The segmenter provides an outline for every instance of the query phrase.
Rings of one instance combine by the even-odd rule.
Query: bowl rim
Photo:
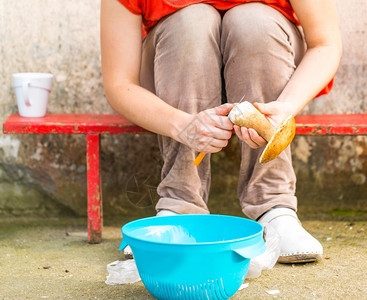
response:
[[[121,231],[124,240],[124,235],[129,239],[141,242],[160,245],[173,246],[205,246],[220,245],[238,243],[248,241],[259,237],[259,235],[263,236],[263,232],[264,228],[261,224],[256,221],[246,218],[242,217],[225,215],[215,214],[186,214],[182,215],[165,216],[155,217],[157,216],[143,218],[139,219],[129,222],[122,226]],[[125,232],[124,234],[124,230],[128,229],[129,226],[133,226],[135,222],[136,223],[145,221],[150,219],[161,218],[183,218],[189,216],[203,216],[207,217],[211,216],[227,218],[232,218],[241,219],[253,224],[257,224],[259,227],[259,231],[251,235],[239,238],[220,241],[204,242],[197,242],[193,243],[193,242],[186,243],[164,242],[156,241],[141,239],[143,238],[134,237]]]

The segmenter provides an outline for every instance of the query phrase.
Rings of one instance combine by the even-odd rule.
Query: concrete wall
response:
[[[101,74],[99,40],[99,0],[20,0],[14,1],[0,0],[0,122],[4,121],[9,114],[18,112],[11,79],[12,73],[28,71],[53,73],[55,77],[49,103],[48,113],[112,113],[104,97]],[[85,136],[37,135],[0,135],[0,215],[55,214],[86,215]],[[355,209],[366,210],[367,181],[367,141],[366,137],[318,138],[296,137],[292,146],[294,150],[294,165],[299,179],[297,192],[301,205],[320,205],[326,210]],[[106,215],[119,215],[123,214],[148,215],[154,212],[154,203],[158,200],[153,190],[159,181],[161,160],[154,136],[104,136],[102,140],[102,166],[104,209]],[[344,45],[344,56],[335,81],[335,87],[331,94],[318,99],[305,109],[305,113],[348,113],[367,112],[366,90],[367,82],[367,19],[367,2],[363,0],[345,1],[337,0]],[[230,213],[238,210],[236,195],[237,168],[239,161],[238,148],[234,139],[230,147],[213,157],[212,209],[217,212]]]

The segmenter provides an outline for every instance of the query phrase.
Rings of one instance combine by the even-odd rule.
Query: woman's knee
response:
[[[281,13],[265,4],[259,3],[249,3],[237,6],[229,10],[224,16],[222,25],[223,27],[222,32],[223,42],[227,42],[230,39],[235,40],[235,42],[250,51],[266,51],[266,49],[270,49],[274,50],[275,45],[283,44],[289,42],[289,36],[287,33],[288,29],[281,27],[288,26],[294,27]]]
[[[189,55],[191,60],[195,59],[195,57],[201,58],[208,51],[212,51],[212,48],[219,48],[220,35],[221,17],[217,10],[211,6],[206,4],[194,4],[179,10],[175,13],[167,18],[160,24],[163,35],[162,38],[171,45],[170,47],[172,51],[174,50],[179,55]]]

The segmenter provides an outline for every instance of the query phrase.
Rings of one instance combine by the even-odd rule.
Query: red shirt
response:
[[[262,2],[281,12],[284,16],[295,24],[299,25],[299,22],[289,1],[285,0],[117,0],[122,4],[131,12],[137,15],[142,15],[143,25],[143,35],[146,35],[152,27],[158,23],[160,19],[184,7],[198,3],[204,3],[209,4],[221,11],[227,10],[237,5],[250,2]],[[316,97],[329,93],[333,85],[333,78],[330,82]]]
[[[263,1],[255,0],[232,0],[226,1],[222,0],[117,0],[133,13],[138,15],[142,15],[144,28],[147,32],[163,17],[191,4],[202,3],[210,4],[211,5],[219,10],[225,11],[237,5],[249,2],[263,2],[283,13],[288,19],[297,24],[299,23],[288,0],[261,0]]]

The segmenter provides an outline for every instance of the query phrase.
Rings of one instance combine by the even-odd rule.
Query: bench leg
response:
[[[88,205],[87,209],[88,219],[88,243],[100,243],[102,239],[103,213],[102,202],[100,172],[100,134],[87,134],[87,183]]]

